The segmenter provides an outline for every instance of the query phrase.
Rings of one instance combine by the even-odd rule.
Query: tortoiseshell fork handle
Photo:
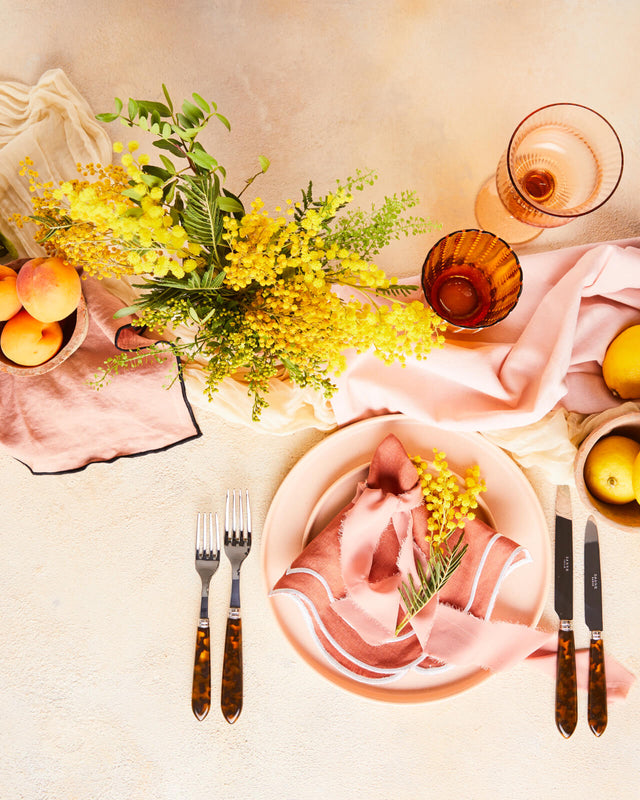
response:
[[[556,680],[555,717],[557,728],[565,738],[570,737],[576,728],[577,722],[577,691],[574,633],[571,627],[561,627],[558,634],[557,673]],[[563,620],[563,626],[568,625]]]
[[[588,720],[590,728],[596,736],[601,736],[606,727],[608,718],[607,709],[607,695],[603,640],[600,632],[594,631],[590,642],[589,661],[588,706]]]
[[[210,710],[211,698],[210,638],[209,620],[201,619],[198,626],[197,633],[192,692],[192,710],[198,720],[203,720]]]
[[[221,694],[221,709],[226,720],[230,723],[234,723],[239,716],[242,709],[243,695],[242,648],[242,629],[239,609],[231,609],[227,620]]]

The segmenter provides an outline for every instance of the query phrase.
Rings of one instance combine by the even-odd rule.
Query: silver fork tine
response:
[[[201,533],[201,524],[202,516],[199,512],[197,518],[196,541],[196,559],[202,556],[203,552],[202,540]]]
[[[233,490],[233,498],[227,490],[226,503],[224,551],[232,566],[232,584],[226,632],[221,695],[221,707],[225,718],[230,723],[235,722],[241,712],[243,695],[242,658],[242,632],[240,606],[240,568],[251,549],[251,515],[248,490],[246,490],[246,517],[243,510],[242,490]],[[230,521],[230,511],[233,515]]]
[[[200,720],[205,718],[210,708],[211,691],[210,670],[210,630],[208,612],[209,585],[211,578],[219,566],[220,558],[220,538],[218,517],[216,513],[216,550],[213,544],[213,514],[199,513],[197,517],[195,563],[196,569],[201,578],[202,587],[201,593],[200,617],[198,622],[192,691],[192,708],[195,716]]]
[[[249,490],[245,490],[246,498],[246,510],[247,522],[246,527],[247,543],[250,548],[251,546],[251,536],[252,532],[251,517]]]

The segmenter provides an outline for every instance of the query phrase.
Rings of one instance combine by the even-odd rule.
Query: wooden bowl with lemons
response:
[[[611,498],[620,489],[620,485],[628,475],[630,463],[638,460],[638,456],[634,457],[635,452],[640,453],[640,412],[631,412],[605,422],[589,434],[579,447],[574,466],[574,474],[577,490],[581,500],[596,518],[623,531],[640,532],[640,502],[634,499],[617,503],[604,501],[593,492],[606,496],[611,488]],[[629,442],[637,444],[637,450]]]

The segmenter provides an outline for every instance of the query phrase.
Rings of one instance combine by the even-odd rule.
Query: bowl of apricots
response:
[[[78,271],[71,265],[56,256],[30,259],[18,259],[0,267],[0,371],[18,376],[43,375],[63,363],[83,342],[88,332],[89,320]]]

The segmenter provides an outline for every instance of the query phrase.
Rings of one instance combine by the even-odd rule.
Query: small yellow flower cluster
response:
[[[303,371],[340,373],[346,366],[343,351],[349,347],[361,352],[373,347],[376,353],[389,363],[396,359],[404,362],[409,354],[423,358],[434,346],[442,345],[444,322],[420,302],[364,303],[355,298],[341,299],[332,291],[332,284],[350,285],[366,294],[388,288],[391,282],[382,270],[361,258],[358,254],[337,246],[324,236],[323,226],[350,197],[341,189],[334,195],[329,195],[322,206],[307,210],[294,221],[287,221],[285,217],[272,218],[265,212],[261,199],[254,201],[251,212],[240,220],[226,218],[224,238],[230,248],[225,269],[225,284],[237,292],[251,285],[259,288],[248,302],[244,323],[257,339],[259,349],[282,355]],[[289,200],[288,215],[295,214],[295,208]]]
[[[225,269],[225,283],[236,291],[254,282],[263,286],[272,286],[286,270],[288,275],[293,271],[300,272],[307,283],[317,289],[323,289],[327,281],[358,284],[374,288],[389,284],[383,272],[361,260],[357,255],[327,244],[323,236],[323,226],[350,197],[343,188],[334,195],[328,195],[320,207],[307,209],[297,220],[287,219],[296,213],[296,206],[288,199],[285,215],[271,218],[264,209],[264,203],[257,197],[251,204],[252,211],[239,220],[226,217],[224,238],[230,248]],[[327,265],[336,260],[337,264],[327,271]]]
[[[478,506],[478,495],[486,490],[485,480],[481,479],[479,465],[474,465],[467,469],[463,487],[459,478],[449,469],[445,453],[434,448],[434,459],[431,464],[418,457],[411,458],[417,470],[427,509],[430,513],[428,523],[432,545],[436,549],[442,548],[451,534],[464,527],[466,521],[475,518],[475,510]]]
[[[257,338],[258,348],[281,355],[301,369],[315,372],[319,371],[338,372],[345,368],[345,360],[341,351],[349,340],[357,335],[357,315],[351,305],[343,305],[338,297],[327,288],[317,289],[306,283],[304,275],[295,275],[287,281],[279,281],[258,291],[248,307],[245,316],[246,325],[251,328]]]
[[[196,268],[200,246],[189,243],[184,228],[175,224],[163,205],[163,190],[143,173],[142,168],[148,161],[148,156],[140,155],[137,161],[132,154],[137,148],[137,143],[131,142],[121,160],[123,166],[94,164],[76,165],[81,179],[61,182],[58,187],[39,181],[31,159],[26,158],[21,164],[21,174],[28,177],[35,217],[47,252],[58,255],[83,268],[86,274],[102,277],[118,277],[129,274],[149,274],[161,277],[170,273],[179,278]],[[113,149],[120,152],[123,146],[116,144]],[[28,218],[17,219],[18,224],[26,222]]]

